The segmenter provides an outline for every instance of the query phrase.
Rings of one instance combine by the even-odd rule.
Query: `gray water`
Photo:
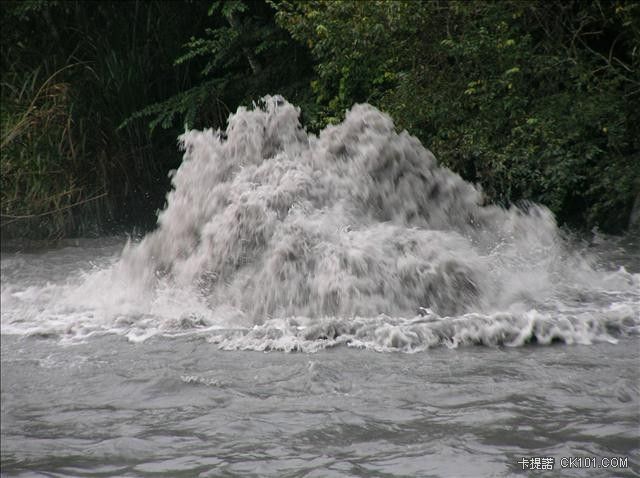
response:
[[[598,235],[579,241],[557,228],[551,212],[539,205],[507,209],[486,205],[480,189],[439,165],[431,153],[406,132],[397,133],[390,118],[367,105],[355,106],[342,124],[327,128],[316,138],[299,128],[297,109],[280,98],[266,98],[263,106],[235,113],[226,132],[190,131],[180,138],[185,154],[155,231],[136,241],[113,238],[74,241],[53,250],[2,253],[1,455],[4,476],[523,476],[522,457],[554,457],[555,467],[547,476],[638,476],[640,472],[640,243],[636,237],[615,238]],[[627,466],[613,469],[561,468],[562,457],[620,458]]]

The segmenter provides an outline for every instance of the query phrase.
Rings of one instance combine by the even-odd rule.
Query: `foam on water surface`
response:
[[[382,350],[415,351],[438,345],[453,347],[464,344],[517,345],[528,343],[615,341],[617,335],[638,333],[640,322],[640,276],[623,270],[603,272],[567,245],[547,208],[532,204],[523,209],[486,205],[479,189],[437,163],[433,155],[408,132],[397,132],[391,119],[370,105],[355,105],[340,125],[326,127],[316,138],[299,127],[299,110],[279,97],[266,97],[260,107],[241,109],[231,117],[226,131],[187,131],[179,140],[185,152],[181,167],[172,174],[173,188],[159,217],[157,229],[137,243],[129,243],[119,257],[49,283],[19,279],[15,261],[3,267],[2,296],[2,334],[51,334],[69,340],[85,339],[95,333],[118,332],[137,342],[158,334],[201,333],[224,349],[313,351],[338,344]]]

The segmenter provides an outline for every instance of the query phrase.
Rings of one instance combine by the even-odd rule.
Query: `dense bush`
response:
[[[305,126],[314,131],[339,120],[354,102],[368,102],[388,112],[399,126],[418,136],[442,162],[469,180],[481,184],[489,199],[506,205],[529,199],[549,205],[562,223],[617,232],[626,226],[631,207],[640,190],[640,4],[629,0],[551,1],[408,1],[273,0],[80,2],[39,1],[2,3],[2,235],[59,236],[104,231],[117,224],[151,224],[168,186],[166,172],[180,162],[174,139],[183,127],[223,126],[230,112],[267,94],[280,93],[303,108]]]
[[[368,101],[389,112],[400,125],[418,136],[442,162],[483,187],[491,200],[506,204],[525,199],[546,203],[561,220],[583,228],[598,225],[610,231],[625,227],[634,197],[640,190],[640,125],[638,115],[640,108],[640,4],[633,2],[567,1],[429,2],[398,1],[342,2],[320,0],[312,2],[278,2],[278,20],[300,41],[308,45],[316,60],[316,77],[312,86],[323,113],[319,123],[338,120],[352,102]]]

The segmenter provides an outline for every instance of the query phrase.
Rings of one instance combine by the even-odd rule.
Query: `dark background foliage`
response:
[[[319,0],[134,1],[35,1],[1,3],[2,102],[1,205],[3,237],[55,238],[115,232],[135,226],[150,228],[170,186],[166,173],[180,164],[175,138],[186,128],[223,127],[230,112],[267,94],[279,93],[302,108],[304,124],[311,132],[338,121],[355,102],[369,102],[392,115],[398,126],[419,137],[444,164],[482,187],[490,200],[506,205],[532,199],[551,207],[560,222],[579,228],[599,227],[607,232],[623,231],[640,190],[640,3],[628,0],[540,1],[357,1]]]

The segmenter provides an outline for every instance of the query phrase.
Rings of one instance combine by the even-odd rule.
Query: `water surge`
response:
[[[120,256],[86,273],[30,289],[3,277],[3,333],[55,334],[68,339],[84,338],[96,333],[117,332],[139,341],[158,334],[200,333],[224,349],[312,351],[341,344],[379,350],[417,351],[437,345],[455,347],[462,344],[517,345],[532,343],[614,341],[618,335],[637,334],[640,328],[640,275],[628,273],[624,268],[607,272],[567,243],[547,208],[533,204],[507,209],[486,203],[481,190],[438,163],[431,152],[407,132],[398,132],[389,116],[368,105],[355,105],[340,124],[325,128],[317,137],[300,128],[299,109],[279,97],[267,97],[252,109],[241,108],[230,117],[227,131],[189,131],[180,137],[185,159],[172,176],[173,187],[159,216],[157,229],[138,242],[128,244]]]

